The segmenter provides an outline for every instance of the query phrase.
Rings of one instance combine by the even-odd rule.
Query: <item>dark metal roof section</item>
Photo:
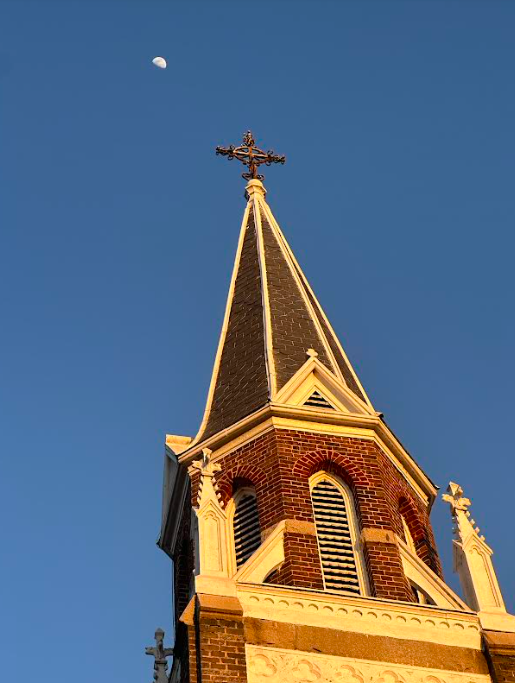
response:
[[[273,351],[278,390],[282,388],[306,361],[306,350],[312,348],[318,353],[318,358],[329,370],[334,371],[310,311],[295,279],[291,269],[266,217],[261,214],[270,314]]]
[[[261,274],[253,209],[251,207],[245,231],[238,271],[236,276],[226,335],[222,351],[208,418],[202,438],[206,438],[233,424],[266,404],[269,397],[267,371],[265,357],[265,337]]]
[[[265,191],[259,179],[253,178],[247,187],[249,201],[242,231],[228,303],[203,423],[195,441],[203,440],[227,428],[264,406],[274,397],[306,362],[308,349],[315,350],[320,362],[337,377],[362,401],[370,405],[337,339],[293,255],[265,200]]]

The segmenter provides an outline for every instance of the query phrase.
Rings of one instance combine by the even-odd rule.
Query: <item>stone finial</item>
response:
[[[476,534],[483,541],[485,540],[484,536],[479,536],[480,529],[476,526],[475,520],[471,519],[468,509],[471,504],[470,499],[463,496],[463,489],[457,483],[450,482],[447,488],[447,493],[442,494],[442,499],[450,505],[451,514],[455,520],[455,524],[454,532],[457,539],[462,541],[472,534]]]
[[[449,504],[451,513],[455,522],[455,539],[453,543],[454,559],[454,569],[459,575],[461,585],[465,595],[465,599],[471,608],[478,612],[484,628],[505,629],[510,631],[515,623],[515,618],[507,614],[491,558],[493,551],[486,543],[484,537],[479,535],[479,531],[468,510],[472,502],[463,495],[463,489],[456,483],[450,482],[446,493],[442,495],[443,500]]]
[[[453,482],[450,482],[447,489],[447,493],[442,495],[442,499],[450,504],[451,508],[451,513],[455,515],[455,511],[460,510],[466,511],[471,504],[470,499],[463,497],[463,489],[457,484]]]
[[[203,477],[213,477],[214,473],[221,470],[221,466],[217,463],[213,463],[211,459],[212,452],[209,448],[205,448],[201,451],[203,452],[202,458],[193,462],[191,466],[194,469],[198,469]]]
[[[192,463],[188,471],[190,475],[197,470],[200,474],[199,490],[197,498],[197,506],[195,510],[198,526],[197,560],[198,566],[198,575],[227,578],[228,574],[228,531],[227,516],[221,504],[215,480],[215,473],[221,471],[221,465],[212,461],[211,457],[212,453],[211,449],[204,448],[200,459]]]
[[[173,648],[164,648],[164,638],[165,634],[162,629],[158,628],[155,633],[155,637],[156,645],[153,647],[145,647],[145,654],[150,655],[154,657],[154,683],[168,683],[167,666],[167,657],[172,656],[173,654]]]
[[[309,348],[308,350],[307,348],[306,355],[310,358],[317,358],[319,354],[318,353],[318,352],[311,348]]]
[[[213,499],[218,502],[217,487],[214,479],[215,473],[221,471],[221,465],[212,461],[211,457],[212,451],[205,447],[202,452],[203,454],[201,458],[193,462],[189,469],[190,475],[197,469],[200,473],[200,477],[199,490],[197,498],[197,504],[200,509],[208,500]]]

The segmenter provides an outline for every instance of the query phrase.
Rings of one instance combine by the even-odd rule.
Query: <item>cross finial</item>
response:
[[[470,499],[463,497],[463,489],[457,484],[451,481],[447,489],[447,493],[442,495],[442,499],[450,504],[452,514],[455,514],[458,510],[466,512],[471,503]]]
[[[211,459],[212,451],[208,448],[204,448],[202,451],[202,457],[198,460],[194,461],[191,466],[192,469],[198,469],[203,476],[211,478],[214,477],[214,473],[221,470],[221,465],[217,463],[213,463]]]
[[[243,144],[237,147],[233,145],[226,147],[216,146],[216,155],[227,156],[229,160],[236,158],[248,167],[249,172],[242,174],[242,177],[247,180],[255,179],[260,180],[264,180],[264,175],[258,173],[259,166],[263,164],[269,166],[273,163],[279,163],[284,164],[286,160],[285,156],[276,155],[273,150],[264,151],[255,146],[255,140],[250,130],[245,133],[243,140]]]
[[[154,683],[168,683],[167,666],[167,657],[173,655],[173,648],[166,648],[163,646],[165,633],[162,629],[158,628],[155,633],[156,647],[145,647],[145,653],[154,657]]]

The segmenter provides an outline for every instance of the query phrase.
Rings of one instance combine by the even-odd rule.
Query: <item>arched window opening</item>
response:
[[[361,552],[358,546],[357,524],[351,492],[341,481],[324,473],[319,473],[310,480],[311,495],[324,584],[325,589],[350,593],[356,595],[365,594],[366,583]]]
[[[238,491],[234,499],[233,534],[237,570],[238,570],[261,544],[261,533],[255,491],[249,488],[245,488]]]
[[[404,535],[404,539],[407,545],[412,552],[417,555],[416,548],[414,540],[404,515],[401,514],[401,517]]]
[[[422,605],[436,605],[435,601],[429,596],[429,594],[412,581],[410,581],[410,585],[413,592],[415,602]]]

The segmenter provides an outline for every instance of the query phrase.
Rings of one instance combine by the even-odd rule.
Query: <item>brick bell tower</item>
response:
[[[216,152],[247,163],[247,199],[223,325],[203,420],[196,437],[166,436],[163,519],[159,545],[174,561],[175,644],[170,683],[478,683],[515,681],[515,617],[507,615],[490,558],[491,551],[467,514],[468,500],[454,483],[446,496],[456,523],[455,564],[463,583],[467,604],[444,582],[429,515],[438,490],[373,407],[268,205],[258,165],[284,162],[284,158],[257,149],[249,132],[240,147],[218,148]]]

